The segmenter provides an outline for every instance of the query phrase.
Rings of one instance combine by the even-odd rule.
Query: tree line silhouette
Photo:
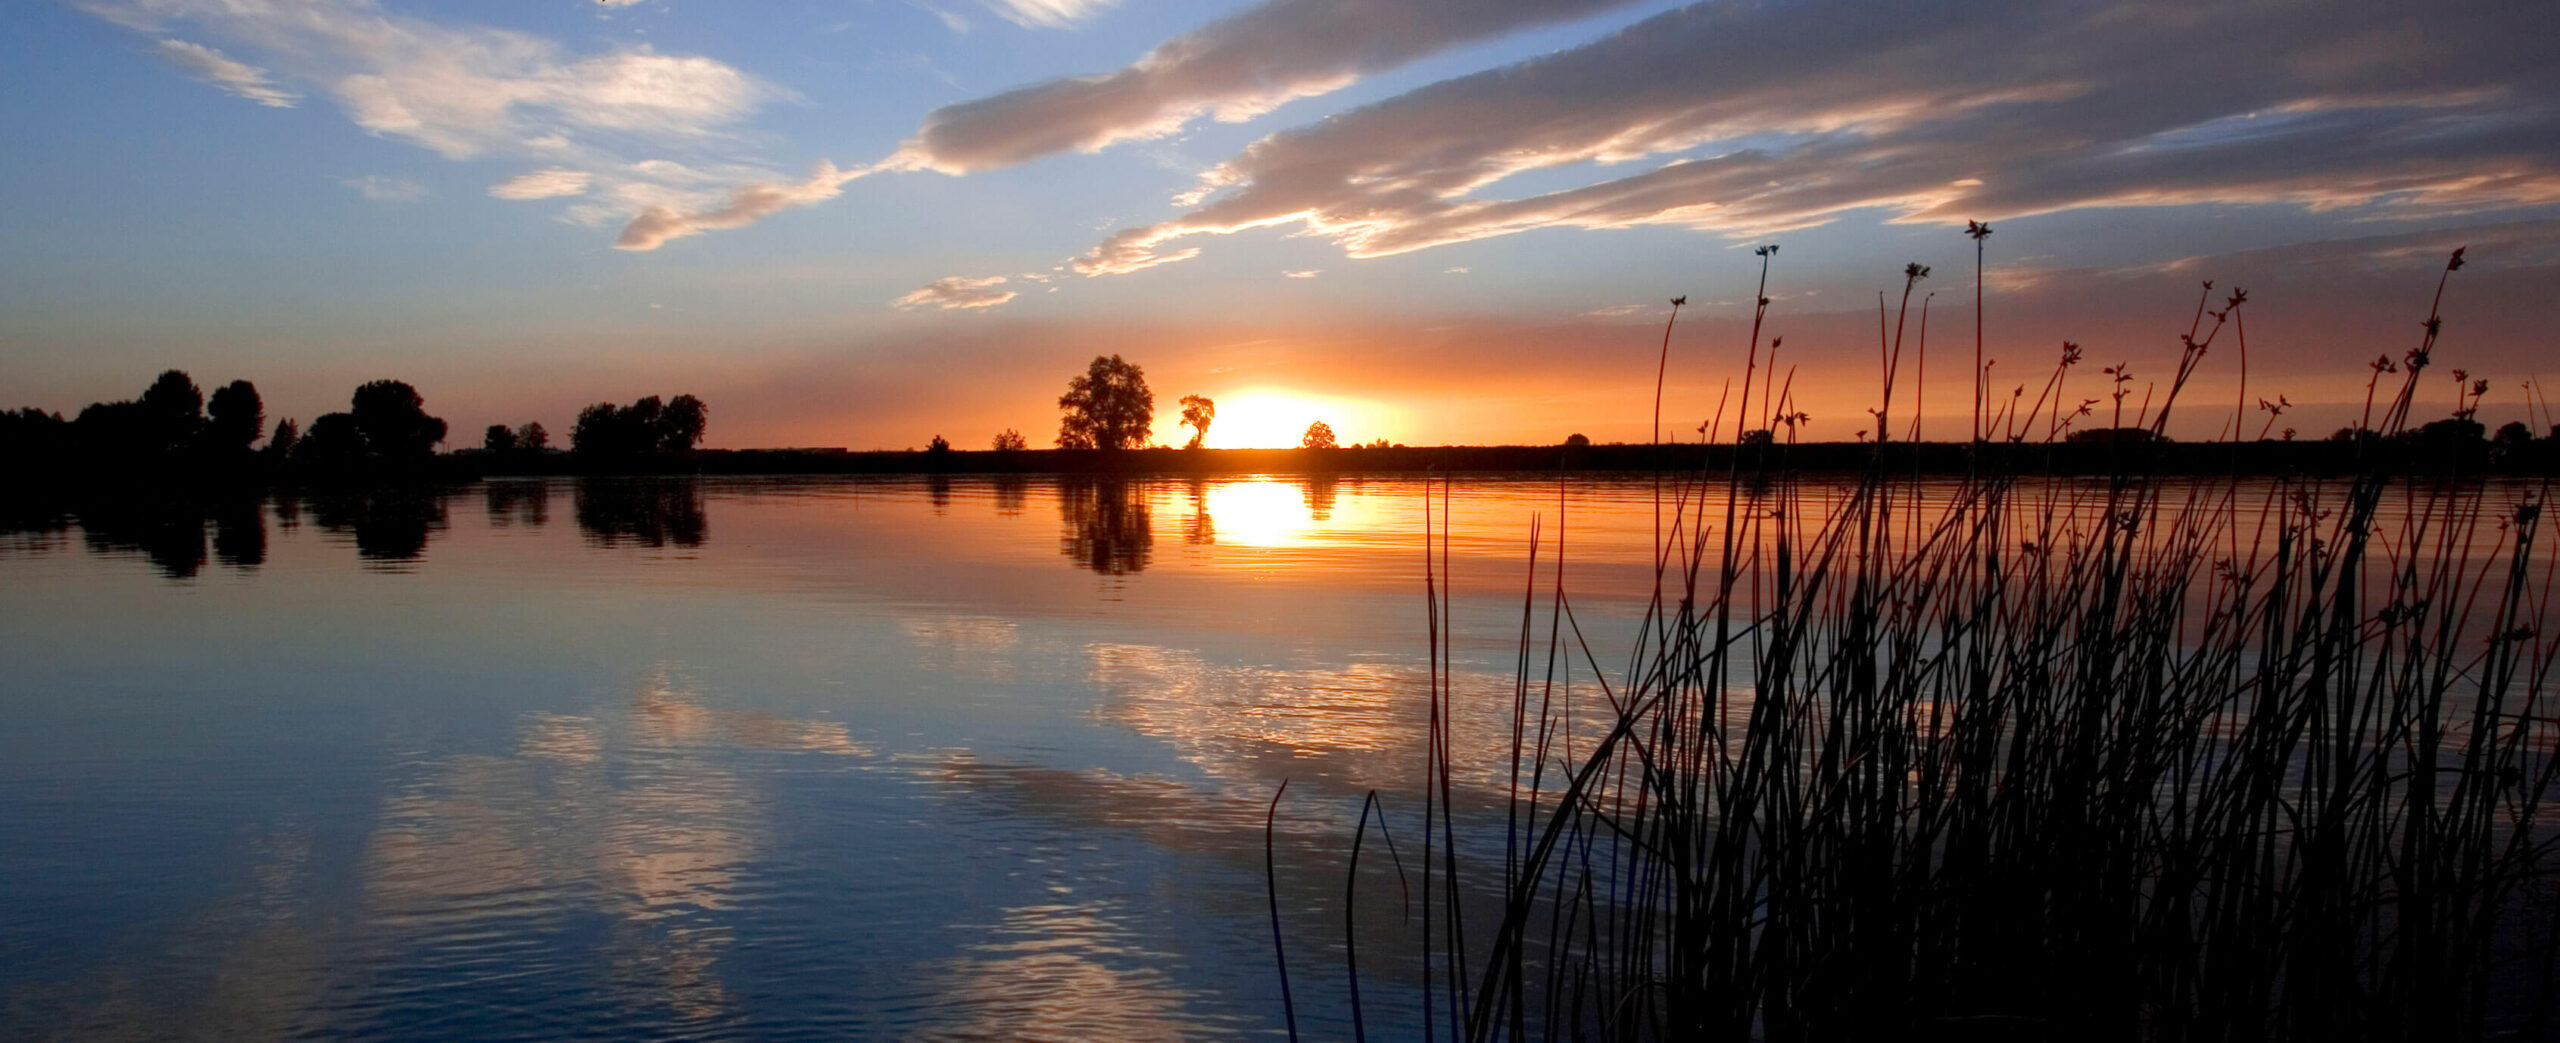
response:
[[[519,465],[558,456],[542,422],[488,426],[478,448],[439,453],[449,443],[450,424],[427,410],[425,397],[406,381],[382,378],[355,387],[345,410],[319,414],[306,426],[291,418],[277,420],[270,431],[264,401],[254,382],[236,379],[206,394],[185,370],[165,370],[133,399],[92,403],[70,417],[31,406],[0,413],[0,466],[16,479],[143,481],[197,485],[260,480],[359,478],[477,477],[457,456]],[[624,406],[602,401],[581,410],[570,436],[570,455],[615,470],[660,465],[692,456],[708,429],[709,406],[695,395],[681,394],[668,401],[652,395]]]

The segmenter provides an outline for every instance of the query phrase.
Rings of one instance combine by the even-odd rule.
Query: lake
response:
[[[503,481],[456,490],[320,493],[191,506],[101,505],[0,538],[0,875],[0,1037],[793,1038],[847,1035],[1128,1037],[1277,1032],[1283,1027],[1262,864],[1265,806],[1285,778],[1277,860],[1292,918],[1334,923],[1350,818],[1373,786],[1392,804],[1418,790],[1428,667],[1421,480],[1074,481],[961,480]],[[1566,515],[1568,582],[1591,588],[1588,621],[1641,610],[1597,595],[1642,587],[1652,542],[1651,480],[1472,480],[1445,491],[1462,683],[1495,694],[1461,725],[1486,749],[1505,725],[1532,514]],[[1344,1033],[1339,961],[1313,929],[1293,958],[1304,1029]],[[1409,1023],[1411,968],[1369,952],[1371,1028]]]
[[[1424,526],[1444,526],[1454,799],[1478,839],[1497,828],[1516,674],[1546,672],[1548,599],[1560,578],[1597,662],[1614,669],[1628,653],[1652,583],[1658,520],[1650,477],[1419,478],[508,480],[452,490],[346,490],[174,504],[94,503],[16,523],[0,546],[0,1037],[408,1039],[982,1037],[1122,1038],[1270,1034],[1285,1030],[1264,864],[1266,810],[1300,1028],[1324,1038],[1350,1034],[1342,945],[1347,853],[1364,794],[1377,789],[1394,832],[1369,834],[1357,903],[1368,1028],[1390,1038],[1418,1031],[1416,932],[1388,865],[1417,856],[1431,670]],[[1568,717],[1597,725],[1589,667],[1560,657]],[[1792,509],[1819,517],[1838,488],[1802,486]],[[1523,644],[1524,594],[1541,623]]]

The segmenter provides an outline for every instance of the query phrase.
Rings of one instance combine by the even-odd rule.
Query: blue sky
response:
[[[339,409],[347,387],[383,375],[411,380],[459,431],[538,418],[558,430],[583,403],[692,391],[713,403],[712,444],[973,445],[1007,425],[1046,441],[1058,388],[1092,354],[1118,351],[1147,366],[1167,422],[1185,392],[1256,404],[1255,431],[1328,418],[1346,437],[1425,442],[1640,438],[1667,298],[1687,294],[1672,406],[1704,415],[1739,360],[1757,242],[1780,242],[1772,331],[1789,337],[1819,437],[1847,438],[1873,388],[1873,297],[1911,260],[1933,265],[1940,331],[1972,327],[1968,217],[1992,220],[1990,350],[2042,368],[2065,337],[2146,373],[2166,370],[2203,278],[2251,287],[2253,376],[2304,404],[2303,426],[2341,423],[2372,355],[2404,350],[2446,249],[2473,245],[2453,301],[2447,357],[2498,380],[2488,413],[2527,415],[2524,385],[2560,327],[2560,79],[2541,52],[2560,30],[2549,5],[2461,2],[2406,9],[2331,0],[2236,5],[2057,3],[1628,3],[1615,0],[939,0],[406,2],[347,0],[95,0],[12,5],[0,18],[0,130],[14,143],[0,190],[0,394],[52,410],[135,394],[161,367],[260,384],[274,418]]]

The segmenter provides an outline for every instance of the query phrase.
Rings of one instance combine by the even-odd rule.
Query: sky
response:
[[[2057,398],[2103,401],[2120,364],[2143,395],[2164,396],[2200,301],[2250,295],[2179,399],[2173,435],[2322,435],[2358,416],[2372,360],[2414,347],[2450,250],[2468,250],[2444,297],[2445,337],[2419,397],[2420,420],[2454,409],[2454,369],[2491,382],[2481,419],[2546,422],[2534,381],[2560,379],[2560,5],[2524,2],[1662,2],[1590,0],[36,0],[0,9],[0,402],[60,411],[137,395],[162,368],[259,385],[271,420],[338,410],[363,380],[406,379],[466,445],[484,425],[536,420],[561,433],[584,404],[691,393],[711,404],[708,446],[980,447],[1006,427],[1048,444],[1066,381],[1103,353],[1142,365],[1157,399],[1156,439],[1179,445],[1179,396],[1217,400],[1209,445],[1285,444],[1318,419],[1349,440],[1424,444],[1647,440],[1660,366],[1665,433],[1686,435],[1739,396],[1747,366],[1786,392],[1807,441],[1866,438],[1880,394],[1878,293],[1898,310],[1906,264],[1925,264],[1907,327],[1928,307],[1927,367],[1896,388],[1897,417],[1920,405],[1926,438],[1963,436],[1978,321],[1995,401],[2046,386],[2068,340],[2081,348]],[[1768,315],[1753,357],[1752,310],[1766,244]]]

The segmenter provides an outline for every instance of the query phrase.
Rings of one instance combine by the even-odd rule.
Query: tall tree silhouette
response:
[[[1148,435],[1152,420],[1153,397],[1144,380],[1142,369],[1115,355],[1094,358],[1086,373],[1071,379],[1069,391],[1058,400],[1062,415],[1057,444],[1060,448],[1117,450],[1142,445]]]
[[[208,418],[201,437],[207,447],[221,453],[244,453],[264,431],[263,403],[255,385],[245,380],[236,380],[214,391],[208,403]]]
[[[422,396],[411,386],[399,380],[375,380],[358,387],[353,395],[350,414],[368,452],[384,457],[409,458],[428,456],[448,433],[445,420],[425,414]]]
[[[680,455],[691,451],[707,431],[708,406],[700,399],[687,393],[664,403],[656,396],[647,396],[625,407],[606,402],[593,404],[580,412],[570,434],[572,450],[583,455],[612,458],[657,455]]]
[[[1187,395],[1180,399],[1182,425],[1193,428],[1194,432],[1186,447],[1194,449],[1202,447],[1215,414],[1215,400],[1199,395]]]
[[[139,401],[153,448],[161,450],[173,449],[191,443],[203,422],[203,395],[184,371],[172,369],[163,372],[144,393]]]
[[[1308,428],[1302,437],[1302,448],[1311,449],[1332,449],[1337,447],[1337,439],[1333,430],[1325,421],[1314,421]]]

